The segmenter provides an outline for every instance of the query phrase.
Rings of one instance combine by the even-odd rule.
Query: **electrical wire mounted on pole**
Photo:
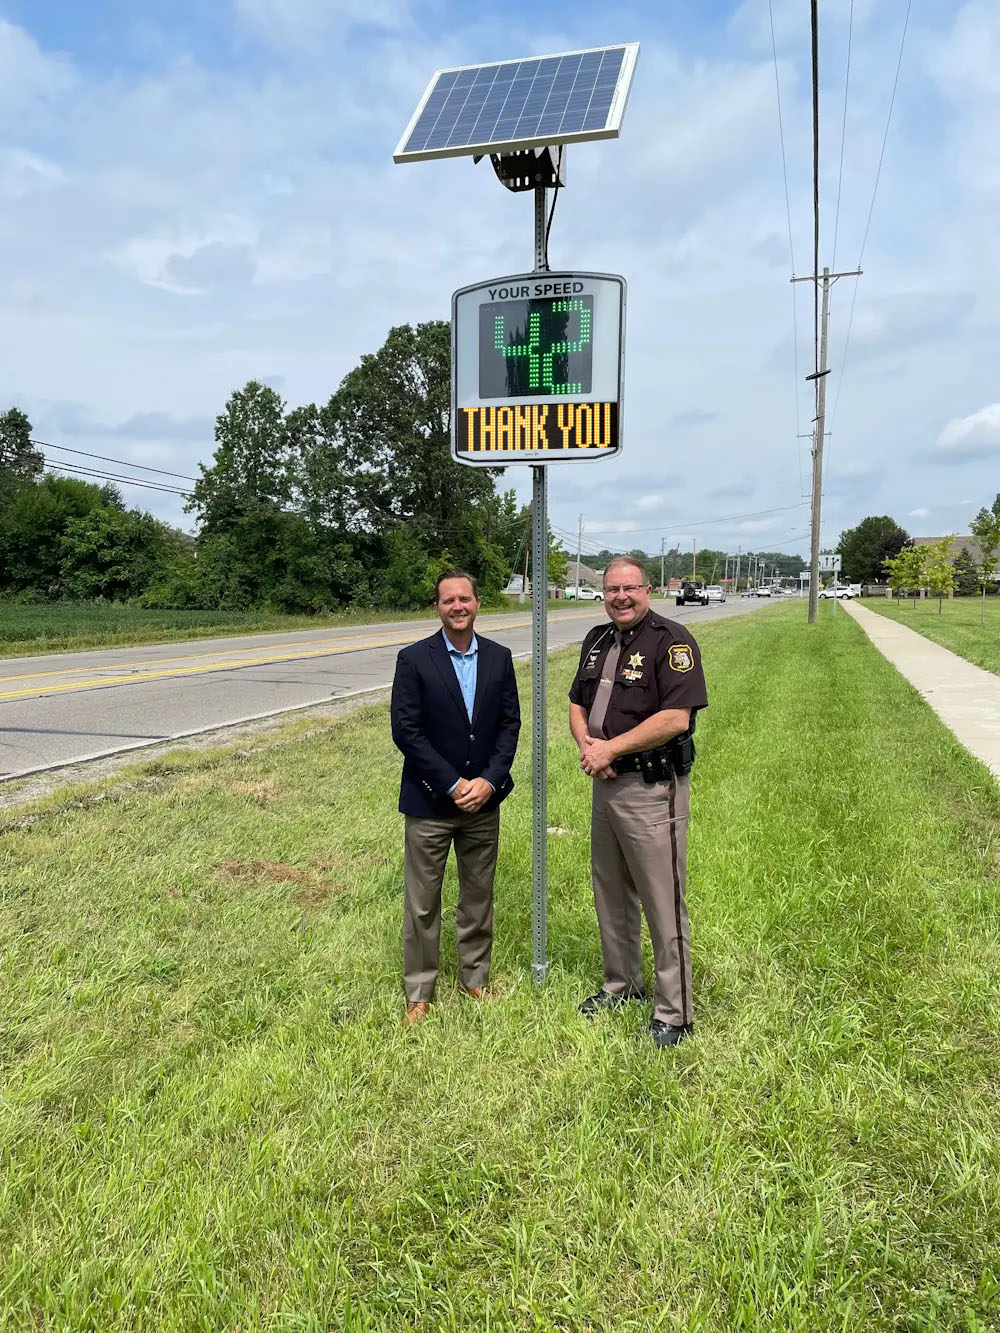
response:
[[[816,393],[816,411],[812,436],[811,538],[808,619],[809,624],[816,623],[818,611],[819,555],[821,517],[823,452],[825,436],[826,379],[830,372],[827,366],[830,287],[838,278],[852,276],[861,276],[862,269],[844,272],[831,273],[828,267],[824,267],[822,275],[809,275],[791,278],[791,283],[807,281],[822,283],[822,311],[820,323],[818,364],[815,372],[805,377],[808,382],[814,382]]]

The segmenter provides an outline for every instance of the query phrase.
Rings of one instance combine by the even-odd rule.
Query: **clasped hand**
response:
[[[612,764],[614,756],[609,742],[586,734],[584,737],[580,755],[580,765],[582,770],[591,777],[602,779],[612,779],[616,777]]]
[[[451,794],[454,802],[459,809],[467,813],[476,813],[486,802],[493,793],[493,789],[490,783],[483,778],[479,777],[469,780],[461,779]]]

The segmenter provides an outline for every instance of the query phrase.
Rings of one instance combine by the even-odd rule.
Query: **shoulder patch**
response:
[[[669,649],[668,664],[672,670],[683,673],[693,669],[694,663],[694,655],[690,644],[684,643],[680,644],[672,644]]]

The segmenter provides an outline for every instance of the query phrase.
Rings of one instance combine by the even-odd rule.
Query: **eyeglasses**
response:
[[[603,596],[606,598],[616,596],[621,593],[631,595],[643,590],[649,586],[648,584],[629,584],[631,585],[608,586],[603,589]]]

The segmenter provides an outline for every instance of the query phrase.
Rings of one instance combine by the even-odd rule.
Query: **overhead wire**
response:
[[[113,463],[120,466],[190,481],[198,482],[198,478],[132,462],[51,443],[47,441],[32,439],[32,444],[45,449],[54,449],[59,451]]]
[[[76,474],[98,480],[108,481],[188,498],[193,492],[150,481],[114,474],[99,470],[67,464],[57,460],[46,459],[49,470],[55,468],[61,471]]]
[[[912,0],[907,0],[895,72],[870,205],[868,211],[862,242],[856,267],[861,268],[869,233],[880,180],[898,85],[912,5]],[[837,389],[830,421],[832,427],[836,417],[844,376],[853,325],[859,281],[855,278],[847,329],[839,373]]]
[[[793,234],[791,219],[786,150],[784,137],[779,74],[774,26],[772,0],[768,0],[768,5],[775,79],[777,111],[782,165],[791,269],[794,277],[795,268]],[[797,311],[797,297],[796,284],[792,283],[791,288],[793,323],[793,360],[796,449],[799,471],[800,493],[804,491],[804,479],[802,455],[800,422]]]
[[[850,7],[846,62],[845,89],[843,106],[842,127],[838,181],[831,265],[831,270],[836,271],[836,256],[842,188],[849,86],[852,45],[854,0],[850,0]]]

